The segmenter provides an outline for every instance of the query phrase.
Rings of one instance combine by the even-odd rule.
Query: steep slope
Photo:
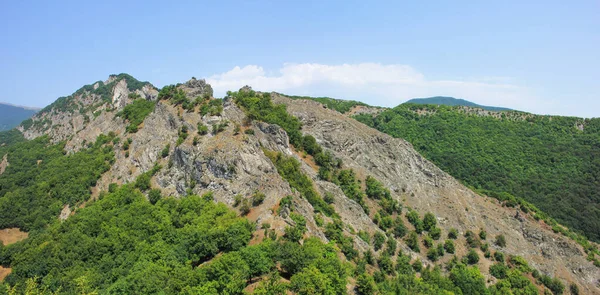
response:
[[[66,249],[75,235],[88,242],[127,229],[113,223],[108,231],[93,212],[104,208],[146,231],[153,217],[161,220],[160,229],[186,227],[192,218],[174,209],[177,205],[168,196],[178,198],[194,195],[226,204],[253,222],[255,232],[249,244],[268,243],[267,236],[294,243],[314,244],[308,237],[316,237],[337,251],[335,256],[350,263],[344,266],[356,271],[359,282],[348,280],[348,290],[362,286],[375,276],[383,294],[392,293],[390,282],[406,287],[391,260],[396,260],[416,286],[423,287],[409,264],[447,267],[454,276],[441,283],[427,270],[420,271],[425,284],[446,285],[446,291],[467,290],[458,283],[469,280],[456,278],[466,267],[450,255],[437,251],[442,242],[416,250],[408,245],[408,237],[416,236],[418,245],[425,245],[437,228],[443,239],[457,228],[456,255],[462,257],[471,252],[483,257],[475,262],[486,277],[478,278],[479,270],[472,270],[479,287],[509,281],[490,275],[491,263],[504,264],[504,259],[491,258],[491,252],[525,257],[531,266],[567,285],[574,282],[585,293],[598,293],[597,283],[600,271],[586,260],[584,251],[577,243],[553,232],[542,223],[472,192],[418,154],[407,141],[393,138],[318,103],[301,99],[293,100],[277,94],[254,93],[248,87],[221,100],[212,97],[212,88],[202,80],[193,79],[185,83],[167,86],[160,91],[127,75],[119,75],[83,88],[46,109],[19,128],[29,140],[47,135],[50,143],[61,143],[69,154],[78,155],[90,149],[102,133],[110,136],[99,144],[115,153],[110,167],[93,185],[91,199],[81,198],[69,203],[75,217],[67,217],[63,225],[51,222],[49,232],[36,233],[29,240],[8,249],[15,272],[7,278],[10,283],[23,282],[33,274],[44,276],[57,273],[50,268],[39,269],[35,257],[48,257],[41,249],[50,242],[52,249]],[[177,267],[193,267],[201,273],[222,262],[210,260],[215,255],[231,258],[226,247],[212,250],[212,255],[186,259],[187,252],[177,257]],[[68,252],[77,258],[78,264],[92,272],[92,286],[118,288],[99,274],[105,272],[88,263],[74,252]],[[235,279],[237,291],[261,281],[266,272]],[[426,233],[417,233],[410,216],[416,213],[419,220],[427,212],[431,212]],[[471,250],[466,244],[467,236],[481,229],[486,232],[480,245]],[[82,269],[71,268],[59,279],[51,275],[42,282],[52,281],[55,289],[62,281],[81,273]],[[270,269],[291,280],[292,289],[301,294],[302,286],[289,270]],[[301,266],[307,280],[332,271],[314,266],[308,270]],[[126,263],[127,270],[142,277],[140,270],[154,265],[136,264],[136,268]],[[167,230],[164,234],[170,247],[184,247]],[[13,153],[7,153],[6,161],[10,163],[2,177],[14,173]],[[369,190],[378,181],[383,183],[378,201]],[[507,240],[506,246],[495,246],[492,238],[502,234]],[[52,252],[52,258],[42,266],[60,262],[61,252]],[[441,289],[411,289],[426,294],[439,294]],[[162,207],[154,210],[144,203],[143,197]],[[110,258],[121,262],[131,255],[125,250],[123,255]],[[106,259],[95,256],[94,247],[88,247],[89,259]],[[512,269],[521,258],[512,257],[506,260]],[[136,208],[146,213],[139,220],[134,217]],[[156,243],[136,234],[139,243]],[[161,269],[156,272],[172,278],[172,272]],[[324,171],[324,162],[336,164],[328,171]],[[384,216],[383,208],[387,203],[392,213]],[[384,225],[394,217],[394,230]],[[203,241],[198,242],[197,251],[205,251]],[[514,270],[515,278],[525,278],[520,271]],[[192,282],[207,280],[206,273]],[[156,244],[163,252],[165,244]],[[300,261],[303,255],[293,256]],[[94,229],[89,233],[80,229]],[[336,294],[343,294],[338,287]]]
[[[551,231],[549,227],[529,217],[525,217],[514,209],[501,206],[497,201],[477,195],[418,154],[408,142],[386,135],[333,111],[325,109],[310,101],[295,101],[280,97],[276,101],[287,105],[290,112],[302,120],[304,132],[313,136],[325,147],[332,150],[335,155],[343,159],[344,163],[363,175],[373,175],[391,189],[395,199],[404,201],[408,206],[416,209],[420,212],[434,212],[437,217],[444,232],[456,227],[461,232],[483,228],[493,236],[504,234],[509,242],[504,252],[525,257],[529,262],[541,271],[581,283],[590,294],[600,292],[595,285],[600,277],[600,270],[586,260],[584,251],[577,243]]]
[[[39,109],[28,108],[1,103],[0,104],[0,131],[8,130],[13,128],[19,125],[23,121],[29,118],[35,114]]]
[[[542,116],[518,112],[502,112],[474,113],[464,107],[424,106],[401,105],[393,109],[387,110],[374,117],[367,115],[356,116],[358,120],[392,136],[406,139],[414,145],[420,153],[457,178],[469,185],[504,200],[509,200],[515,206],[518,198],[532,203],[565,225],[595,241],[600,240],[600,161],[600,137],[599,120],[570,117]]]
[[[489,111],[512,111],[511,109],[502,107],[486,106],[481,105],[462,99],[452,98],[454,97],[435,96],[437,97],[421,98],[416,98],[408,100],[404,104],[434,105],[457,106],[464,106],[472,108],[478,108]]]

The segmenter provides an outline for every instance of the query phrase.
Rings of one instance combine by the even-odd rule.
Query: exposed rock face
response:
[[[7,157],[8,156],[6,153],[3,157],[1,162],[0,163],[0,175],[2,175],[5,171],[9,164]]]
[[[394,198],[422,213],[431,211],[441,220],[440,225],[444,236],[450,228],[456,228],[462,233],[468,230],[477,231],[481,228],[485,228],[490,238],[503,233],[508,242],[506,248],[499,248],[490,242],[492,248],[508,254],[520,255],[530,262],[532,266],[547,274],[578,283],[584,288],[586,294],[600,293],[597,285],[600,278],[600,270],[587,261],[583,249],[575,242],[554,232],[533,219],[515,218],[515,209],[500,207],[495,200],[477,195],[418,154],[408,142],[388,136],[334,111],[322,108],[318,103],[306,100],[293,100],[273,94],[274,102],[286,104],[290,113],[300,118],[303,123],[303,133],[313,135],[322,146],[334,152],[335,156],[342,158],[345,164],[364,176],[372,175],[389,187]]]
[[[197,80],[196,78],[193,78],[180,86],[185,92],[187,97],[193,99],[199,96],[202,97],[206,96],[211,97],[213,96],[213,90],[210,84],[207,84],[204,79]]]
[[[293,222],[289,216],[290,208],[282,208],[281,213],[276,210],[282,197],[292,195],[294,211],[306,216],[308,234],[326,240],[323,229],[315,225],[313,207],[283,180],[269,158],[264,155],[263,149],[281,152],[300,161],[303,172],[312,178],[320,195],[331,194],[334,200],[333,206],[346,226],[346,234],[363,230],[372,234],[380,230],[356,202],[347,198],[337,185],[317,179],[317,171],[293,151],[286,133],[279,126],[256,122],[244,127],[245,115],[232,101],[225,99],[221,116],[201,116],[197,111],[189,112],[166,101],[158,101],[154,112],[145,119],[143,125],[136,133],[130,134],[125,131],[126,123],[114,115],[131,101],[126,83],[118,80],[113,89],[111,102],[81,113],[65,111],[51,111],[38,116],[33,120],[44,123],[29,129],[19,128],[29,139],[46,134],[55,142],[66,140],[65,150],[73,152],[83,148],[87,142],[93,142],[98,135],[113,132],[123,141],[129,138],[133,141],[126,153],[121,144],[115,145],[115,164],[99,180],[94,191],[107,190],[109,184],[133,182],[140,174],[150,170],[157,163],[163,167],[152,179],[152,186],[161,190],[164,195],[183,197],[189,193],[200,194],[212,191],[215,200],[233,206],[236,194],[249,199],[257,190],[267,195],[263,203],[251,209],[248,218],[257,222],[258,228],[263,223],[268,223],[279,233]],[[390,188],[393,197],[406,206],[414,208],[420,213],[431,212],[436,215],[445,237],[450,228],[457,228],[462,234],[468,230],[478,231],[482,227],[488,232],[488,243],[498,234],[503,234],[508,242],[506,248],[491,247],[505,253],[523,256],[540,271],[578,284],[585,293],[600,293],[596,284],[600,276],[600,270],[587,261],[580,246],[525,216],[515,216],[515,210],[499,206],[494,200],[477,195],[422,157],[406,141],[393,138],[368,127],[357,121],[312,101],[289,99],[273,94],[274,102],[286,104],[289,112],[303,121],[303,133],[313,135],[322,146],[344,161],[344,165],[355,170],[361,179],[370,174]],[[193,79],[179,86],[189,99],[212,94],[212,88],[203,80]],[[198,135],[198,123],[208,126],[228,122],[228,128],[216,134]],[[100,97],[84,94],[74,98],[78,105],[92,106],[101,101]],[[135,92],[145,99],[156,100],[158,91],[149,85]],[[353,234],[356,249],[365,252],[370,246]],[[187,127],[189,136],[177,146],[178,132],[183,125]],[[411,252],[402,241],[399,245],[404,252],[427,261],[424,255]],[[254,135],[234,132],[235,126],[254,130]],[[161,152],[168,144],[170,148],[168,156],[162,157]],[[464,247],[457,245],[458,255],[467,251]],[[481,262],[480,268],[485,274],[489,269]],[[366,108],[357,112],[376,111]],[[108,82],[116,82],[114,75]]]
[[[59,216],[59,220],[64,221],[70,216],[72,212],[68,204],[66,204],[61,211],[60,215]]]

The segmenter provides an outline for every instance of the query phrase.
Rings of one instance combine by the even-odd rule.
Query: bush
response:
[[[252,129],[246,129],[244,132],[245,134],[250,135],[254,135],[255,133],[256,132]]]
[[[503,263],[505,262],[505,258],[503,253],[498,251],[497,250],[494,254],[494,257],[495,261]]]
[[[435,227],[437,223],[437,220],[434,214],[427,212],[429,213],[426,213],[423,219],[423,228],[425,231],[429,231]]]
[[[204,135],[208,134],[208,127],[201,122],[200,121],[197,125],[197,129],[198,129],[197,133],[200,135]]]
[[[423,245],[427,248],[431,248],[433,245],[433,241],[429,236],[425,236],[424,238],[423,236]]]
[[[374,233],[373,240],[373,244],[375,251],[378,251],[383,245],[386,239],[384,235],[378,231]]]
[[[398,216],[395,220],[394,223],[393,233],[395,237],[396,238],[401,238],[405,236],[407,232],[407,229],[402,219]]]
[[[143,99],[136,99],[130,104],[126,105],[124,109],[116,115],[122,117],[127,120],[128,120],[129,124],[126,128],[126,132],[134,133],[138,131],[138,128],[147,116],[154,111],[155,107],[155,102]]]
[[[409,234],[405,239],[405,241],[408,247],[415,252],[419,253],[420,251],[418,239],[418,234],[414,231],[413,231],[409,233]]]
[[[439,240],[441,236],[441,229],[437,227],[434,226],[434,227],[430,229],[428,235],[434,240]]]
[[[465,238],[466,236],[467,243],[470,248],[476,248],[480,247],[480,242],[478,238],[473,232],[469,230],[465,234]]]
[[[444,248],[447,253],[454,254],[455,252],[455,246],[452,240],[446,240],[444,243]]]
[[[480,229],[479,236],[481,240],[486,240],[487,236],[487,234],[485,230],[484,229]]]
[[[167,144],[163,150],[161,152],[161,156],[162,158],[166,158],[169,154],[170,148],[170,144]]]
[[[472,265],[473,264],[477,264],[479,261],[479,256],[475,250],[474,249],[470,249],[466,257],[466,261],[467,263]]]
[[[458,238],[458,230],[454,228],[452,228],[449,230],[448,237],[450,239],[454,239],[454,240]]]
[[[498,279],[505,279],[507,276],[508,270],[509,270],[507,266],[505,264],[501,263],[497,263],[491,266],[490,266],[489,270],[490,274]]]
[[[429,260],[431,260],[433,262],[437,261],[439,257],[440,256],[438,251],[436,247],[431,247],[427,252],[427,256]]]
[[[506,240],[504,236],[502,235],[497,235],[495,240],[495,244],[500,247],[505,247],[506,245]]]
[[[266,196],[264,193],[257,191],[253,194],[252,199],[252,206],[257,206],[263,203],[263,202],[266,197]]]
[[[154,205],[155,204],[162,198],[161,191],[158,189],[151,189],[148,195],[149,202]]]

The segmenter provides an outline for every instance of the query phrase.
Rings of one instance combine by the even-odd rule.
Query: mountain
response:
[[[474,192],[419,154],[409,142],[387,135],[350,117],[354,112],[343,113],[312,100],[288,97],[277,93],[261,93],[245,87],[221,99],[213,97],[212,86],[196,78],[160,89],[122,73],[86,86],[48,106],[11,133],[0,133],[0,174],[0,237],[18,232],[27,239],[0,248],[0,273],[5,272],[4,288],[57,291],[82,294],[95,289],[98,293],[189,294],[376,294],[507,294],[518,292],[531,295],[547,289],[559,295],[568,289],[591,294],[599,292],[597,281],[600,276],[597,245],[555,223],[556,232],[534,212],[514,207]]]
[[[422,154],[444,170],[481,192],[512,203],[525,201],[530,202],[555,219],[595,241],[600,241],[600,182],[600,161],[600,119],[536,115],[519,112],[504,112],[470,113],[459,107],[401,105],[395,108],[383,111],[376,116],[362,115],[355,117],[360,121],[390,135],[408,140]]]
[[[19,125],[23,121],[29,118],[35,114],[39,109],[17,106],[9,104],[4,103],[0,103],[0,131],[8,130],[13,128]]]
[[[490,111],[512,111],[508,108],[499,107],[485,106],[481,105],[462,99],[452,98],[454,97],[434,96],[436,97],[423,98],[419,98],[411,99],[405,102],[405,104],[422,104],[435,105],[458,106],[463,106],[482,109]]]

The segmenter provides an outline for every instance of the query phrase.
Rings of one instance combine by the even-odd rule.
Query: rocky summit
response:
[[[50,226],[3,224],[23,229],[63,228],[84,220],[86,211],[107,202],[119,187],[133,186],[150,202],[158,194],[164,199],[183,200],[192,196],[201,196],[222,204],[249,220],[253,233],[246,244],[264,245],[268,239],[287,239],[305,245],[312,243],[311,237],[334,246],[337,256],[348,270],[343,292],[352,294],[386,294],[386,281],[400,275],[402,262],[411,264],[404,271],[417,281],[405,281],[406,286],[423,283],[432,284],[434,269],[440,273],[439,281],[448,280],[445,294],[479,294],[484,291],[496,294],[519,294],[515,290],[551,291],[557,293],[599,294],[600,267],[594,265],[598,249],[596,244],[562,234],[532,215],[488,197],[477,194],[421,156],[407,141],[386,135],[352,118],[350,114],[378,112],[363,106],[345,114],[309,99],[293,99],[282,94],[254,92],[249,86],[219,99],[213,97],[213,89],[204,80],[193,78],[185,83],[158,88],[122,73],[88,85],[47,107],[17,128],[27,142],[45,139],[48,146],[59,144],[68,158],[94,149],[102,135],[111,138],[102,143],[112,157],[91,183],[88,198],[61,200],[51,212],[52,221],[38,220]],[[13,286],[35,276],[42,279],[38,283],[58,290],[60,276],[50,269],[27,270],[26,258],[13,254],[1,264],[13,272],[5,280]],[[298,266],[299,272],[292,272],[280,261],[273,268],[288,291],[297,294],[332,294],[315,287],[310,292],[299,280],[305,266]],[[462,264],[479,269],[485,291],[461,285],[458,270]],[[259,294],[284,294],[280,293],[259,293],[270,279],[270,271],[247,275],[240,289]],[[6,177],[22,162],[8,150],[1,154],[0,178]],[[113,293],[118,275],[111,282],[95,277],[89,269],[88,284],[104,293]],[[189,258],[194,268],[205,268],[231,249],[225,248],[201,259]],[[26,245],[41,245],[46,237],[41,233],[6,249],[35,251]],[[223,294],[238,294],[235,287],[217,287],[212,291]],[[443,294],[425,288],[411,292],[427,294]],[[201,286],[210,275],[192,280]],[[177,292],[195,293],[182,286]],[[300,229],[299,237],[293,238],[293,229]],[[35,165],[43,167],[50,159]],[[74,280],[80,276],[64,275]],[[366,287],[373,285],[372,293]]]

